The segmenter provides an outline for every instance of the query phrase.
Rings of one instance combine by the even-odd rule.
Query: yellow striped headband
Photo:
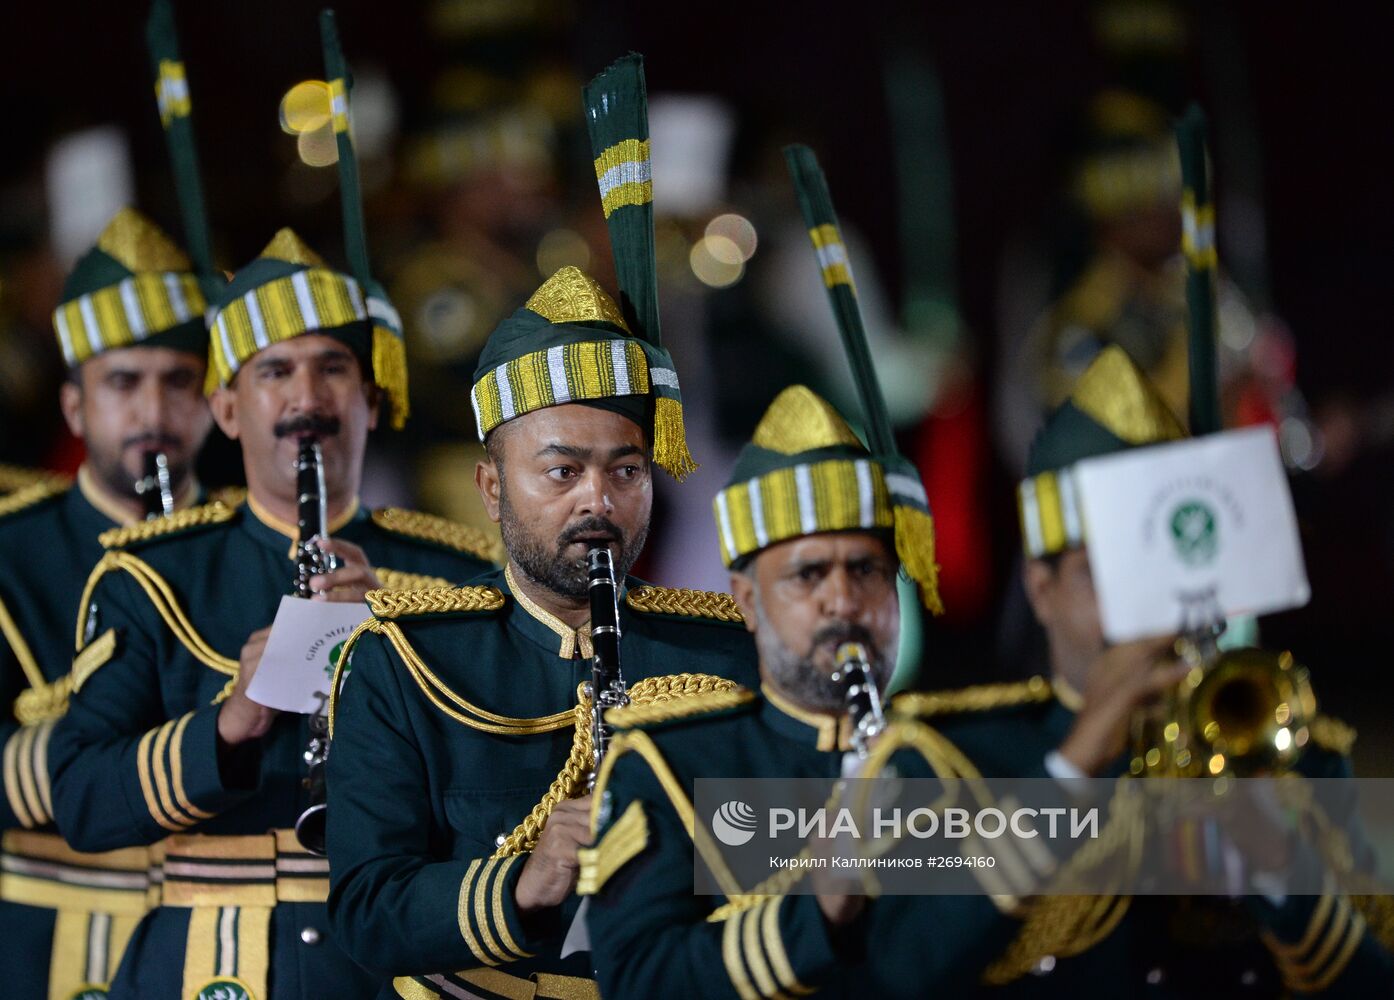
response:
[[[358,321],[371,320],[375,327],[386,327],[393,334],[401,329],[400,319],[391,303],[378,296],[365,296],[356,279],[323,267],[311,267],[261,284],[216,310],[210,323],[212,338],[210,354],[220,385],[229,385],[243,363],[268,346],[310,332],[335,329]]]
[[[1022,480],[1018,486],[1018,505],[1025,553],[1031,558],[1040,558],[1081,546],[1084,542],[1084,528],[1072,471],[1067,468],[1043,473]]]
[[[180,325],[202,317],[206,308],[204,296],[194,275],[180,272],[139,272],[115,284],[79,296],[58,306],[53,315],[54,324],[65,360],[70,368],[106,350],[131,346]]]
[[[554,405],[621,396],[651,394],[655,386],[678,390],[677,374],[673,369],[650,367],[641,343],[631,337],[554,346],[508,361],[487,372],[471,389],[471,400],[481,441],[497,426],[515,417]]]
[[[895,526],[892,492],[906,485],[892,482],[879,463],[870,459],[838,459],[791,465],[729,486],[715,495],[714,506],[724,566],[776,543],[801,536],[833,531],[891,529]],[[915,480],[912,486],[923,502],[924,488]],[[914,478],[896,475],[897,480]]]

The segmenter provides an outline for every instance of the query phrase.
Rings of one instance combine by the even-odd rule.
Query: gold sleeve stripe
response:
[[[194,818],[183,812],[176,803],[170,787],[170,775],[168,767],[165,762],[171,734],[174,727],[173,722],[166,722],[157,729],[151,752],[151,766],[159,801],[165,813],[182,826],[192,825]]]
[[[494,928],[504,948],[518,958],[533,957],[533,953],[526,952],[517,943],[509,931],[504,910],[503,897],[507,873],[512,866],[519,861],[522,855],[512,855],[503,860],[495,877],[491,897]]]
[[[486,965],[494,966],[500,963],[482,949],[471,924],[470,907],[475,891],[475,880],[481,866],[481,860],[475,859],[470,864],[462,881],[458,898],[457,917],[461,935],[475,957]]]
[[[1328,890],[1320,897],[1302,937],[1296,945],[1289,945],[1270,935],[1265,939],[1269,949],[1280,958],[1294,960],[1312,949],[1318,939],[1335,904],[1336,900],[1328,880]]]
[[[513,961],[515,957],[504,950],[496,938],[488,918],[487,899],[491,884],[491,878],[499,864],[499,858],[491,856],[485,863],[477,884],[473,892],[474,914],[480,937],[485,948],[503,962]]]
[[[1365,934],[1366,924],[1362,916],[1357,913],[1351,922],[1345,941],[1340,950],[1322,974],[1308,980],[1300,986],[1291,983],[1295,988],[1314,993],[1324,991],[1342,973],[1349,963]]]
[[[56,721],[48,721],[33,727],[35,732],[32,756],[32,764],[35,781],[39,794],[40,806],[45,816],[45,821],[51,821],[53,814],[52,799],[47,757],[49,741]]]
[[[34,755],[35,741],[38,734],[38,727],[24,727],[21,731],[23,740],[18,749],[18,763],[21,790],[35,825],[41,825],[47,822],[50,818],[43,806],[36,781],[34,767]]]
[[[197,819],[211,819],[214,814],[194,806],[188,797],[183,783],[182,764],[182,738],[194,712],[189,712],[180,718],[175,726],[169,751],[170,757],[171,783],[179,806],[184,812]]]
[[[743,963],[740,940],[741,922],[749,911],[741,911],[726,920],[723,928],[722,957],[727,973],[741,1000],[758,1000],[758,995],[752,986]]]
[[[158,730],[153,729],[146,732],[139,742],[136,752],[138,778],[148,811],[158,824],[172,831],[182,831],[183,826],[170,820],[165,814],[156,796],[151,777],[149,759],[150,747]]]
[[[755,908],[743,914],[741,942],[746,965],[749,969],[762,996],[769,998],[787,999],[778,989],[763,951],[760,940],[759,915],[771,904],[768,900]]]
[[[146,732],[137,746],[137,767],[139,780],[148,810],[159,825],[176,832],[181,832],[196,821],[175,807],[168,788],[168,776],[163,765],[164,748],[173,724],[166,723]]]
[[[1332,917],[1328,924],[1320,945],[1306,960],[1297,960],[1290,958],[1280,960],[1285,972],[1288,977],[1299,981],[1310,976],[1322,968],[1335,952],[1351,923],[1351,909],[1345,897],[1340,897],[1336,903]]]
[[[20,787],[20,771],[21,767],[19,756],[21,743],[26,734],[26,729],[19,729],[5,742],[4,755],[4,786],[11,810],[15,813],[20,824],[25,827],[31,827],[36,825]]]
[[[787,992],[800,996],[805,996],[814,992],[813,988],[803,985],[797,978],[790,963],[779,928],[778,913],[785,897],[777,897],[764,907],[761,918],[761,932],[764,948],[780,984]]]
[[[584,848],[579,852],[581,865],[576,891],[578,895],[591,895],[598,892],[612,875],[645,849],[648,837],[648,824],[642,805],[638,800],[634,800],[594,848]]]

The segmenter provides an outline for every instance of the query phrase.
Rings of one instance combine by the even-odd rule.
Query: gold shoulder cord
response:
[[[0,493],[11,493],[36,485],[45,484],[55,488],[59,492],[71,485],[71,479],[64,475],[43,469],[34,469],[0,463]]]
[[[209,503],[175,512],[167,516],[122,527],[109,529],[98,536],[99,541],[106,549],[117,549],[136,541],[142,541],[175,533],[194,527],[225,522],[233,518],[236,509],[216,500]]]
[[[953,713],[968,713],[1049,701],[1053,695],[1051,685],[1044,677],[1034,676],[1027,680],[1013,683],[979,685],[953,690],[909,693],[901,695],[894,700],[892,707],[897,714],[917,716],[921,718]]]
[[[16,623],[2,599],[0,599],[0,632],[12,650],[31,688],[39,688],[47,683],[30,648],[20,632]]]
[[[475,528],[436,516],[400,508],[383,508],[372,512],[371,518],[374,524],[389,532],[445,546],[495,564],[500,562],[500,545]]]
[[[221,702],[231,693],[239,668],[239,661],[221,655],[202,638],[188,618],[169,585],[150,565],[132,554],[117,549],[107,552],[94,568],[85,585],[79,605],[80,611],[76,625],[75,648],[80,653],[84,644],[85,622],[95,588],[100,579],[108,573],[117,570],[128,572],[149,597],[155,609],[177,639],[196,659],[213,670],[229,676],[230,680],[214,701]]]
[[[732,596],[726,593],[684,589],[674,589],[652,586],[642,586],[629,590],[626,595],[626,603],[631,609],[641,612],[708,618],[725,622],[739,623],[745,621]]]
[[[63,492],[71,485],[63,479],[56,478],[46,479],[18,488],[7,496],[0,497],[0,517],[22,510]]]

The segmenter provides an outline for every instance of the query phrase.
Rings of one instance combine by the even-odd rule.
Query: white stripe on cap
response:
[[[511,420],[517,415],[514,405],[511,388],[508,378],[508,370],[506,362],[495,369],[495,380],[500,398],[501,417],[503,421]]]
[[[399,313],[390,301],[384,298],[370,295],[366,300],[366,312],[368,316],[395,332],[400,333],[403,329]],[[358,283],[354,282],[350,287],[355,289]]]
[[[664,368],[655,368],[651,367],[649,371],[651,381],[655,384],[663,386],[675,390],[679,390],[678,376],[675,370]]]
[[[717,520],[722,542],[729,562],[736,558],[737,553],[731,521],[727,493],[723,490],[717,494],[716,499]]]
[[[564,361],[564,348],[560,346],[555,346],[547,349],[547,360],[550,380],[554,401],[559,404],[568,402],[572,398],[571,394]]]
[[[1041,529],[1039,505],[1036,494],[1035,482],[1033,478],[1027,478],[1020,483],[1018,489],[1023,528],[1027,551],[1033,557],[1039,557],[1044,551],[1044,543]]]
[[[812,534],[818,532],[817,514],[810,465],[801,464],[794,467],[794,472],[801,527],[804,534]]]
[[[854,461],[854,466],[858,487],[859,517],[859,525],[864,528],[874,527],[874,486],[871,467],[869,461],[864,459]]]
[[[609,349],[616,382],[616,396],[631,395],[632,393],[628,360],[624,342],[619,340],[612,340],[609,344]]]
[[[302,271],[292,274],[291,280],[296,296],[298,305],[307,331],[319,329],[321,325],[319,317],[309,285],[307,271]]]
[[[240,364],[232,347],[229,334],[225,311],[220,311],[217,315],[214,326],[218,334],[223,351],[223,356],[228,366],[230,374],[234,374],[239,370]]]
[[[597,179],[602,199],[616,188],[627,183],[643,183],[651,181],[651,161],[646,159],[642,161],[631,161],[619,163],[609,169]]]
[[[825,268],[840,264],[847,265],[848,258],[845,246],[840,242],[825,244],[815,249],[816,255],[820,266]]]
[[[89,356],[94,356],[102,351],[104,347],[101,341],[92,299],[90,295],[81,295],[78,300],[79,309],[83,319],[83,332],[90,348]]]
[[[476,428],[480,441],[483,442],[486,436],[481,417],[479,398],[478,391],[480,386],[476,385],[470,390],[470,400],[474,415]]]
[[[169,297],[172,309],[179,323],[187,322],[194,315],[186,300],[182,284],[177,275],[171,272],[164,272],[163,277],[163,282]]]
[[[254,291],[243,296],[247,310],[254,340],[259,351],[270,346],[270,341],[257,297]]]
[[[68,325],[65,307],[61,305],[54,312],[54,321],[66,363],[71,367],[78,363],[72,340],[72,336]]]
[[[148,334],[148,328],[143,314],[133,278],[126,278],[119,283],[118,287],[128,325],[135,341],[143,340]]]
[[[770,544],[766,528],[762,503],[762,495],[758,479],[750,479],[747,484],[754,531],[756,536],[757,548],[763,548]]]

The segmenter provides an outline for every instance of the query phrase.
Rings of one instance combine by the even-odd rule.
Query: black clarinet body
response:
[[[588,583],[591,615],[592,677],[589,686],[592,704],[591,728],[593,749],[592,785],[610,742],[611,731],[604,718],[606,710],[628,704],[628,699],[620,661],[620,644],[621,634],[618,612],[618,586],[615,576],[613,558],[607,546],[597,546],[588,552]]]
[[[333,556],[324,554],[320,544],[327,538],[327,503],[320,443],[312,438],[301,439],[296,462],[298,505],[298,536],[292,592],[296,596],[309,599],[313,594],[310,584],[311,577],[332,571],[338,565]],[[295,827],[298,840],[307,851],[321,856],[325,855],[325,824],[327,804],[325,769],[329,748],[327,697],[322,697],[318,709],[308,717],[309,739],[302,757],[308,769],[303,782],[310,803],[297,819]]]
[[[172,479],[166,454],[162,452],[146,452],[144,456],[144,475],[135,482],[135,490],[144,505],[146,521],[173,514],[175,504],[172,486]]]
[[[858,757],[865,758],[870,751],[870,741],[886,727],[886,723],[880,693],[875,680],[866,648],[861,643],[847,642],[838,647],[834,660],[836,670],[832,677],[833,681],[843,684],[847,710],[851,725],[850,742]]]

